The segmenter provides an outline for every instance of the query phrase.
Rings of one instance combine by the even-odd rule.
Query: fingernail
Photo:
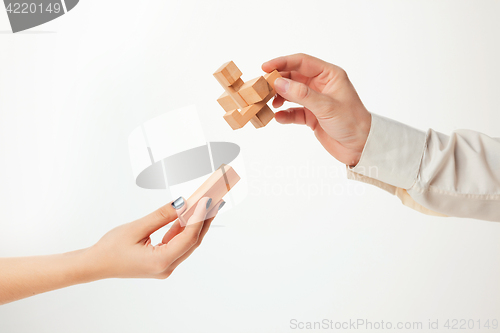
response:
[[[218,211],[220,211],[225,204],[227,202],[223,201],[222,202],[219,206]]]
[[[182,196],[176,199],[176,200],[171,203],[172,207],[177,210],[183,207],[185,203],[184,199]]]
[[[208,200],[206,206],[206,208],[207,210],[212,202],[212,198],[208,198],[210,199]]]
[[[277,78],[275,81],[274,86],[275,84],[275,90],[279,93],[287,93],[289,89],[290,83],[288,80],[281,78]]]

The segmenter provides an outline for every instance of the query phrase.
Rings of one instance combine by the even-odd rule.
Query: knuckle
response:
[[[342,68],[341,67],[337,67],[337,75],[336,73],[337,79],[342,80],[349,80],[347,72]]]
[[[169,205],[165,205],[157,210],[156,213],[158,218],[167,220],[172,218],[171,209],[170,211]]]
[[[297,53],[293,55],[298,61],[298,63],[299,67],[303,65],[305,63],[307,63],[316,58],[308,54],[304,53]]]

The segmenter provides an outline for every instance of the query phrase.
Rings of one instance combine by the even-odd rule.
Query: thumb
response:
[[[308,109],[317,117],[326,117],[330,116],[333,109],[334,100],[330,97],[314,90],[302,83],[288,79],[282,78],[275,79],[275,89],[278,94],[287,100],[301,105]]]

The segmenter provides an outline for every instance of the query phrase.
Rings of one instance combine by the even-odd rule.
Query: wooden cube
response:
[[[253,124],[255,128],[260,128],[265,126],[273,119],[275,114],[274,113],[266,103],[265,107],[264,105],[261,110],[251,119],[251,123]]]
[[[261,76],[255,79],[245,82],[238,91],[238,92],[248,105],[256,103],[261,101],[269,94],[270,88],[267,81],[264,77]]]
[[[239,108],[241,109],[247,106],[249,106],[248,105],[244,99],[240,96],[239,92],[238,92],[231,86],[227,86],[229,87],[225,87],[226,92],[227,92],[230,97],[238,107]]]
[[[281,78],[282,77],[277,70],[275,70],[272,72],[264,75],[265,80],[267,81],[271,89],[273,95],[275,95],[276,94],[274,86],[274,83],[277,78]]]
[[[269,107],[266,103],[275,95],[271,91],[263,100],[257,103],[248,106],[244,108],[239,112],[235,110],[226,113],[224,117],[233,129],[237,129],[242,127],[250,121],[257,128],[263,127],[269,123],[274,117],[274,113]]]
[[[242,117],[240,113],[237,109],[226,112],[223,117],[226,121],[231,127],[234,130],[241,128],[247,123],[245,122],[244,122]]]
[[[235,98],[233,98],[226,92],[224,92],[217,100],[218,102],[225,111],[230,111],[235,109],[242,108],[235,102]],[[235,93],[239,90],[244,83],[241,78],[238,79],[230,86],[234,89]],[[241,102],[237,96],[236,100],[237,99]],[[242,107],[246,106],[247,105],[243,105]]]
[[[237,79],[231,86],[236,90],[234,91],[239,91],[240,88],[244,85],[244,81],[241,78]]]
[[[238,129],[244,126],[255,117],[261,109],[268,106],[263,102],[261,102],[254,104],[250,105],[244,108],[239,112],[238,110],[234,110],[227,112],[224,116],[224,118],[233,129]],[[261,122],[259,119],[254,120],[258,123]]]
[[[222,86],[227,87],[232,85],[241,77],[242,73],[239,69],[234,63],[235,62],[231,61],[224,64],[213,74],[216,79],[217,79]]]
[[[263,103],[265,104],[269,102],[275,95],[275,93],[273,89],[272,91],[270,91],[268,95],[260,102],[258,103]]]
[[[241,114],[242,118],[245,122],[245,123],[249,121],[255,116],[256,116],[259,111],[264,107],[265,103],[259,102],[260,103],[253,104],[246,107],[241,110]]]
[[[234,170],[231,166],[222,164],[186,201],[186,209],[179,217],[180,225],[184,227],[187,223],[192,215],[200,199],[207,197],[213,198],[211,204],[207,210],[210,211],[236,184],[240,179],[239,175]]]
[[[224,92],[217,100],[217,101],[225,111],[230,111],[236,109],[238,109],[238,106],[227,92]]]
[[[275,80],[281,76],[277,70],[244,83],[241,78],[242,73],[232,61],[222,65],[214,74],[214,76],[226,91],[218,98],[218,102],[226,112],[224,118],[233,129],[238,129],[244,127],[250,120],[256,128],[265,127],[274,117],[274,113],[266,103],[274,97],[276,93],[274,87]]]

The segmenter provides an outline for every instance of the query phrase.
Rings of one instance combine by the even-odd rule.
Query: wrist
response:
[[[356,127],[356,132],[357,142],[354,155],[353,162],[348,166],[352,167],[356,166],[359,162],[366,144],[371,128],[372,116],[370,112],[365,109],[361,117],[358,118],[356,122],[357,126]]]
[[[107,267],[102,262],[102,260],[94,250],[92,246],[78,251],[78,266],[77,270],[80,281],[77,283],[85,283],[103,279],[112,277],[107,273]]]

